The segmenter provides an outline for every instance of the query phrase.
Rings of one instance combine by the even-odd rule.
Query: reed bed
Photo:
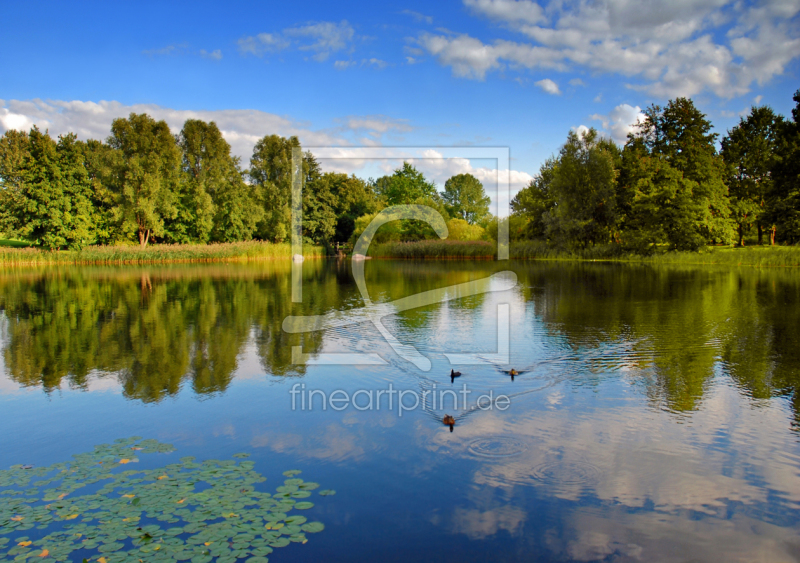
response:
[[[696,252],[669,251],[664,247],[649,255],[641,255],[623,251],[618,245],[605,245],[570,251],[554,247],[543,241],[522,241],[511,243],[509,253],[511,259],[528,260],[607,261],[661,264],[759,266],[768,267],[800,267],[800,246],[707,247]],[[496,257],[496,244],[483,241],[453,241],[427,240],[414,242],[394,242],[377,245],[369,253],[376,258],[415,259],[490,259]]]
[[[228,262],[292,258],[292,252],[290,243],[273,243],[258,241],[231,243],[220,243],[204,245],[150,245],[143,248],[139,246],[91,246],[78,251],[49,251],[36,248],[22,248],[0,247],[0,266],[63,264],[144,264],[155,263]],[[303,252],[305,257],[311,258],[326,256],[324,247],[304,246]]]
[[[378,245],[370,249],[369,254],[375,258],[411,259],[492,259],[495,255],[495,245],[485,241],[428,240],[409,242],[390,242]]]

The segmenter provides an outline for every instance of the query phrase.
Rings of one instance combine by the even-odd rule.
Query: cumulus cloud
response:
[[[464,4],[474,13],[499,22],[525,39],[517,41],[498,39],[488,43],[468,35],[422,33],[417,39],[417,43],[460,77],[483,80],[488,72],[509,68],[516,69],[550,68],[558,70],[581,68],[594,72],[618,74],[636,80],[629,87],[662,97],[689,96],[708,90],[724,99],[748,93],[753,83],[761,85],[783,72],[787,64],[800,54],[800,41],[794,21],[800,9],[800,2],[774,0],[758,6],[751,6],[731,0],[685,0],[666,4],[657,0],[648,0],[645,6],[631,0],[610,0],[603,2],[580,0],[575,3],[552,2],[544,8],[527,0],[464,0]]]
[[[140,104],[126,105],[116,101],[73,101],[32,99],[34,100],[0,100],[0,125],[3,132],[10,129],[28,130],[33,124],[55,136],[73,131],[81,139],[105,139],[109,136],[112,119],[119,117],[126,117],[131,113],[146,113],[157,119],[166,121],[173,133],[178,133],[186,120],[190,118],[216,122],[226,140],[231,144],[233,152],[247,162],[251,155],[254,144],[265,135],[272,133],[284,136],[297,135],[304,145],[327,145],[348,144],[346,128],[336,132],[311,129],[306,125],[286,117],[256,110],[177,110],[153,104]],[[367,122],[363,126],[369,131]]]
[[[595,114],[590,117],[593,120],[601,121],[603,130],[609,133],[614,141],[620,144],[625,144],[628,134],[636,131],[636,126],[640,123],[644,121],[645,117],[639,106],[633,106],[626,104],[620,104],[613,109],[608,115]]]
[[[285,29],[278,33],[261,33],[254,36],[244,36],[237,41],[240,53],[258,56],[281,51],[293,46],[301,51],[314,51],[313,59],[320,62],[327,60],[331,54],[351,49],[355,34],[355,30],[345,19],[340,22],[319,22]]]
[[[509,22],[520,22],[530,24],[537,24],[545,19],[543,9],[536,3],[526,0],[464,0],[464,4],[476,13],[487,16],[494,19]]]
[[[561,92],[558,86],[553,80],[549,79],[543,79],[534,83],[535,85],[547,93],[553,95],[560,95]]]

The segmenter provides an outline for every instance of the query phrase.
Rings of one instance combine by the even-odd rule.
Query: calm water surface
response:
[[[364,305],[347,262],[308,261],[303,266],[303,304],[292,304],[290,264],[281,262],[233,265],[20,269],[0,272],[0,419],[3,431],[0,469],[16,464],[48,465],[121,437],[137,435],[176,445],[161,463],[173,463],[180,457],[223,458],[245,450],[272,487],[281,483],[283,470],[294,469],[338,493],[306,513],[327,526],[305,545],[293,544],[270,555],[271,561],[800,561],[800,277],[795,270],[659,268],[600,264],[367,262],[366,279],[372,301],[383,302],[512,270],[518,282],[512,289],[453,300],[385,317],[384,326],[397,338],[429,358],[433,367],[425,372],[398,356],[369,322],[298,335],[282,331],[284,317],[356,309]],[[418,392],[469,387],[468,409],[429,404],[401,415],[396,408],[331,410],[292,408],[291,388],[309,391],[404,390]],[[451,383],[447,353],[497,354],[499,303],[510,305],[511,363],[459,366],[464,375]],[[312,359],[339,352],[378,353],[386,364],[353,366],[293,364],[293,345]],[[475,397],[489,393],[511,397],[508,410],[474,408]],[[457,416],[453,432],[440,421],[445,413]],[[512,367],[523,372],[512,380],[503,370]]]

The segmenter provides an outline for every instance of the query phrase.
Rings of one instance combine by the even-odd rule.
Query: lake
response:
[[[270,561],[800,561],[800,278],[796,269],[696,268],[560,262],[429,262],[369,261],[361,265],[375,316],[368,318],[349,261],[308,260],[302,264],[302,303],[293,303],[290,262],[231,264],[12,269],[0,272],[0,420],[4,435],[0,458],[0,558],[47,552],[60,560],[134,561],[138,549],[150,560]],[[396,313],[387,304],[439,288],[435,302]],[[50,470],[92,481],[75,493],[57,480],[35,484]],[[298,509],[304,501],[314,504],[272,526],[262,512]],[[211,502],[209,491],[233,473],[247,476]],[[73,524],[80,525],[82,548],[64,548]],[[173,501],[158,500],[160,479],[174,487]],[[115,476],[131,493],[99,486]],[[323,531],[299,528],[304,521],[324,523]],[[327,329],[297,333],[305,322]],[[291,541],[278,538],[281,527],[293,530]],[[72,458],[104,443],[94,456]],[[255,495],[250,506],[238,496]]]

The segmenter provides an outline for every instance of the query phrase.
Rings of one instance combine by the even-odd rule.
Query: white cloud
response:
[[[758,106],[761,102],[763,98],[763,95],[758,95],[753,99],[753,103]]]
[[[176,54],[183,52],[185,52],[189,45],[185,43],[181,43],[179,44],[172,44],[162,48],[145,50],[142,53],[149,56],[160,56]]]
[[[321,130],[314,130],[289,118],[257,110],[178,110],[152,104],[140,104],[126,105],[116,101],[71,101],[35,99],[0,101],[0,121],[3,131],[11,129],[28,130],[33,124],[48,130],[52,136],[74,131],[80,139],[105,139],[109,136],[112,119],[119,117],[126,117],[131,113],[147,113],[156,119],[165,119],[173,133],[178,133],[187,119],[192,118],[215,122],[231,146],[234,153],[242,158],[244,163],[248,162],[255,142],[265,135],[274,133],[284,136],[297,135],[305,145],[325,145],[346,144],[348,140],[343,135]]]
[[[379,69],[385,68],[388,64],[386,61],[378,59],[373,57],[374,58],[366,59],[362,60],[362,65],[373,66]]]
[[[200,55],[205,58],[208,58],[214,60],[221,60],[223,57],[220,49],[217,49],[208,53],[205,49],[200,51]]]
[[[615,107],[608,115],[595,114],[590,117],[593,120],[601,121],[603,129],[610,134],[612,139],[619,144],[623,144],[626,142],[628,133],[635,132],[637,124],[644,121],[645,116],[640,107],[626,104],[622,104]]]
[[[534,83],[536,86],[540,88],[547,93],[553,95],[560,95],[561,92],[558,86],[553,80],[549,79],[543,79]]]
[[[415,21],[419,22],[423,22],[429,24],[429,25],[433,23],[433,17],[425,15],[415,11],[406,9],[401,11],[400,13],[412,17]]]
[[[581,138],[583,137],[589,132],[590,128],[582,124],[576,127],[571,127],[571,131],[573,131]]]
[[[284,30],[284,35],[301,39],[307,39],[312,42],[298,46],[299,50],[313,51],[317,53],[312,57],[319,62],[326,60],[331,53],[341,51],[348,48],[355,35],[354,29],[345,19],[338,23],[330,22],[315,23]]]
[[[344,70],[352,66],[358,64],[354,61],[353,61],[338,60],[334,62],[334,67],[338,70]]]
[[[290,42],[278,35],[267,33],[260,33],[259,35],[240,38],[237,43],[242,54],[252,54],[258,56],[262,56],[266,53],[280,51],[288,47]]]
[[[345,19],[340,22],[319,22],[285,29],[279,33],[261,33],[257,35],[243,37],[238,40],[239,51],[243,54],[252,54],[258,56],[262,56],[267,53],[282,51],[292,46],[301,51],[311,51],[315,53],[312,58],[319,62],[327,60],[333,53],[352,50],[352,43],[355,37],[355,30]]]
[[[520,22],[530,24],[535,24],[540,22],[545,19],[542,8],[537,4],[528,0],[464,0],[464,4],[475,12],[482,14],[494,19],[509,22]]]
[[[644,4],[630,0],[609,0],[602,2],[588,0],[566,3],[555,0],[544,8],[529,1],[493,0],[464,0],[464,4],[474,12],[501,23],[527,39],[520,41],[496,40],[488,43],[467,35],[444,35],[421,34],[417,39],[418,44],[461,77],[483,80],[488,72],[506,68],[519,69],[548,68],[563,70],[577,67],[600,73],[618,74],[640,80],[629,87],[662,97],[689,96],[708,90],[724,99],[747,93],[753,83],[763,84],[783,72],[786,65],[800,54],[800,38],[792,21],[800,10],[800,2],[775,0],[760,6],[749,6],[734,0],[683,0],[666,4],[658,0],[649,0]]]
[[[578,78],[574,78],[569,81],[570,86],[579,86],[584,87],[587,85],[586,84],[582,79]]]
[[[358,131],[367,130],[374,136],[384,134],[391,131],[404,132],[409,132],[414,129],[406,120],[390,118],[385,116],[378,115],[376,116],[351,116],[341,120],[349,130]]]

